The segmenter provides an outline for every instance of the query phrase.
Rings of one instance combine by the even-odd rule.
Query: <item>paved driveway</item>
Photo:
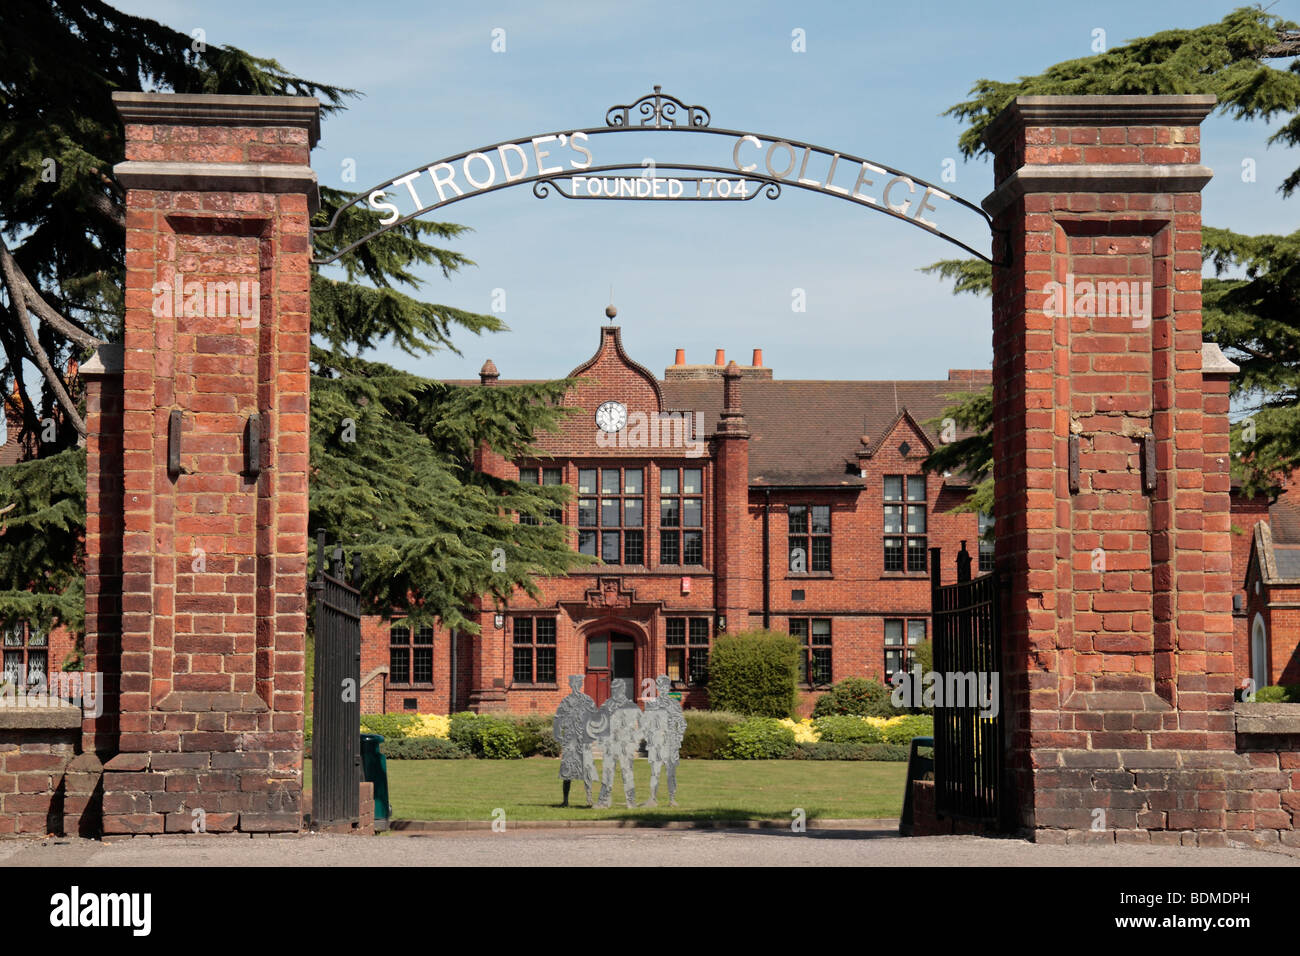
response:
[[[0,866],[195,866],[487,866],[645,866],[1045,866],[1100,867],[1144,866],[1183,867],[1300,866],[1300,859],[1285,854],[1242,849],[1136,846],[1048,846],[1020,840],[954,836],[903,839],[883,832],[831,830],[798,834],[763,830],[697,831],[564,829],[558,830],[477,831],[412,835],[389,834],[373,838],[319,835],[273,838],[207,837],[161,837],[106,844],[86,840],[0,841]]]

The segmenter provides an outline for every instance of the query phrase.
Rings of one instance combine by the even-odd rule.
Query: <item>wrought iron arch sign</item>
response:
[[[312,228],[317,235],[332,232],[348,210],[355,206],[382,213],[379,227],[314,263],[326,266],[378,235],[443,206],[515,186],[532,184],[534,196],[546,199],[552,191],[569,200],[748,201],[761,194],[775,201],[788,186],[842,199],[908,223],[953,244],[989,263],[1002,264],[943,229],[925,215],[956,207],[973,212],[993,235],[992,219],[981,207],[925,180],[882,163],[797,140],[711,126],[711,115],[705,107],[687,104],[654,86],[654,92],[626,105],[617,105],[607,110],[603,126],[558,131],[498,142],[422,165],[364,191],[337,210],[326,225]],[[595,136],[630,132],[670,132],[708,134],[732,139],[731,166],[695,163],[656,163],[651,170],[630,162],[597,165],[588,145]],[[809,178],[809,159],[816,155],[825,174],[821,179]],[[568,150],[567,167],[553,153]],[[433,189],[438,200],[426,202]],[[839,185],[835,178],[844,169]],[[423,197],[416,181],[422,181]]]

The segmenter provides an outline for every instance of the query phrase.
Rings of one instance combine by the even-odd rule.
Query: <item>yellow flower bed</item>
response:
[[[900,715],[889,718],[872,717],[870,716],[861,718],[873,726],[882,729],[895,725],[907,718],[906,715]]]
[[[418,714],[416,723],[407,730],[406,737],[418,737],[423,738],[428,737],[449,738],[450,716],[444,715],[432,715]]]
[[[820,733],[815,729],[811,718],[806,718],[796,723],[793,719],[786,718],[779,721],[782,725],[793,731],[796,743],[817,742],[820,738]]]

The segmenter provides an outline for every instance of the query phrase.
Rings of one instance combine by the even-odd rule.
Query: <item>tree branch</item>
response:
[[[1285,58],[1300,55],[1300,32],[1294,31],[1287,32],[1283,31],[1278,33],[1278,42],[1264,48],[1260,58]]]
[[[45,351],[41,346],[27,317],[27,296],[23,285],[15,271],[15,265],[6,248],[0,257],[0,271],[10,296],[11,312],[21,328],[27,343],[31,359],[41,371],[71,423],[79,435],[79,443],[84,441],[87,435],[87,429],[63,383],[53,368]]]
[[[92,210],[110,223],[125,232],[126,224],[124,210],[100,192],[92,192],[89,197],[89,205]]]
[[[8,249],[1,235],[0,237],[0,268],[3,269],[12,298],[15,286],[21,291],[23,300],[40,319],[47,322],[57,331],[69,339],[84,347],[93,348],[105,344],[105,340],[99,339],[69,321],[50,306],[27,278],[25,274]],[[8,277],[13,276],[14,284],[10,285]]]

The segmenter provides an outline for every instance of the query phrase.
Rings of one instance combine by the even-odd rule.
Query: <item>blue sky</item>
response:
[[[961,125],[942,114],[981,77],[1009,80],[1091,52],[1097,28],[1111,46],[1164,29],[1216,22],[1236,4],[1207,2],[1058,4],[1049,2],[769,3],[385,3],[117,0],[119,8],[277,60],[300,76],[364,91],[347,112],[327,120],[312,162],[322,183],[356,192],[448,155],[508,139],[602,123],[607,107],[630,102],[658,85],[685,101],[708,107],[715,126],[758,131],[854,153],[939,183],[945,159],[956,159],[957,179],[946,188],[976,204],[991,190],[991,163],[961,160],[956,147]],[[949,367],[986,367],[991,359],[988,303],[956,296],[918,267],[964,254],[936,237],[850,203],[790,189],[776,202],[673,204],[540,200],[525,185],[456,204],[431,215],[475,230],[451,245],[478,264],[446,279],[432,269],[419,297],[468,310],[491,312],[494,290],[504,290],[507,333],[456,336],[463,357],[445,353],[417,358],[383,347],[369,356],[438,378],[471,378],[490,356],[505,377],[559,378],[594,351],[612,285],[628,352],[657,373],[684,347],[690,362],[711,362],[717,347],[743,363],[758,346],[779,378],[942,378]],[[1203,161],[1217,171],[1204,193],[1206,223],[1252,233],[1294,231],[1300,198],[1283,201],[1275,187],[1300,161],[1297,151],[1266,147],[1267,126],[1214,116],[1205,123]],[[1271,12],[1300,21],[1300,0],[1281,0]],[[673,144],[645,150],[663,163],[684,153]],[[1241,181],[1244,158],[1256,160],[1257,181]],[[506,52],[492,52],[493,30],[504,29]],[[806,53],[791,50],[795,29],[805,31]],[[791,310],[796,288],[804,291],[806,312]],[[340,178],[348,160],[356,162],[356,183]]]

